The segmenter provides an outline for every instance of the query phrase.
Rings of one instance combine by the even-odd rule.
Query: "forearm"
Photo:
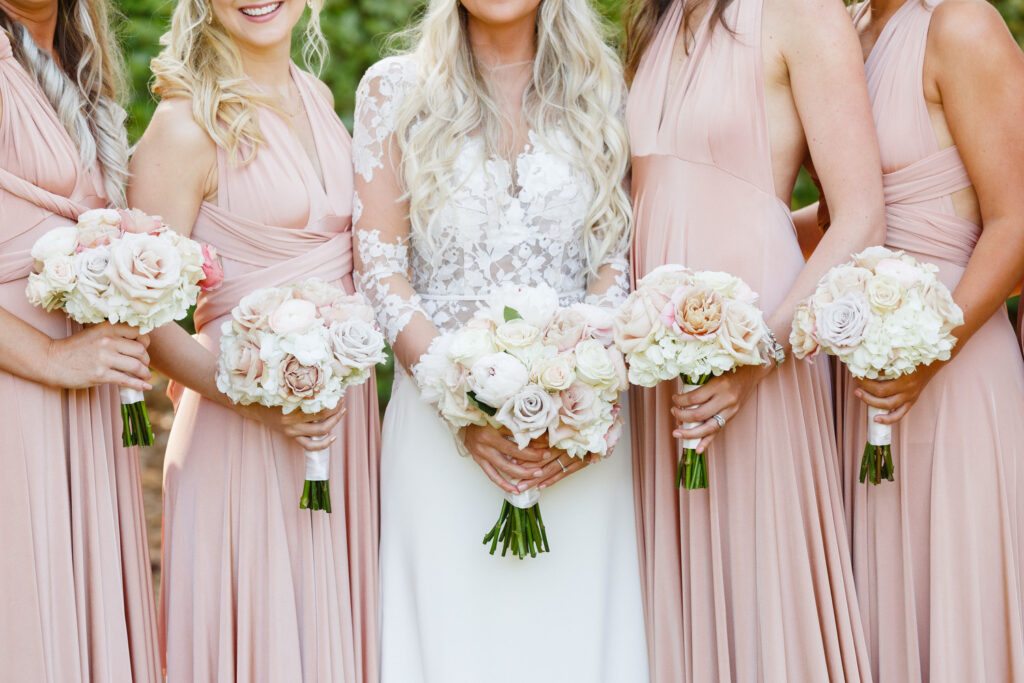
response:
[[[798,242],[804,254],[814,252],[823,237],[824,233],[819,222],[819,203],[816,202],[791,213],[796,231]]]
[[[204,398],[229,408],[236,408],[231,400],[216,387],[217,357],[189,335],[183,328],[176,324],[167,324],[151,332],[150,356],[153,367],[171,379],[197,392]]]
[[[48,353],[52,339],[47,335],[0,306],[0,369],[29,381],[52,386],[53,382],[50,371]]]

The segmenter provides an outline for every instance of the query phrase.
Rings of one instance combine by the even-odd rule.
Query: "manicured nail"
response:
[[[539,470],[539,469],[535,471],[533,475],[534,477],[538,477],[543,475],[543,470]]]
[[[528,484],[524,482],[525,483],[520,483],[517,488],[520,492],[525,490],[528,486]]]
[[[680,432],[676,431],[674,431],[673,434],[674,437],[678,438],[682,438],[682,434]]]
[[[539,491],[544,489],[547,488],[547,484],[542,484],[538,486]]]

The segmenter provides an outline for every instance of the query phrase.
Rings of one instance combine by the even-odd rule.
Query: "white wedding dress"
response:
[[[450,431],[433,407],[424,402],[409,375],[397,362],[395,384],[383,425],[381,476],[381,667],[383,683],[640,683],[648,681],[633,498],[632,465],[628,427],[613,455],[543,490],[540,503],[552,552],[523,560],[489,554],[481,539],[498,517],[504,496],[471,458],[461,457]],[[369,297],[398,357],[417,358],[437,333],[458,328],[494,288],[509,283],[551,285],[569,302],[583,300],[613,307],[628,294],[628,265],[622,253],[604,265],[596,282],[589,282],[582,228],[592,195],[587,179],[570,165],[571,149],[558,155],[531,134],[531,143],[516,160],[517,191],[508,161],[485,159],[480,139],[465,138],[457,155],[449,198],[439,213],[440,243],[431,247],[410,236],[407,205],[401,201],[392,136],[396,111],[406,93],[418,85],[412,57],[391,57],[369,69],[357,93],[354,153],[356,185],[357,286]]]

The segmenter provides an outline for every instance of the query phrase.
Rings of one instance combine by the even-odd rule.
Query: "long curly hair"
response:
[[[215,18],[208,21],[209,0],[179,0],[172,14],[171,29],[159,39],[163,49],[150,63],[153,75],[152,92],[160,98],[191,97],[193,117],[219,147],[225,148],[233,162],[243,165],[251,161],[264,141],[258,126],[258,106],[276,108],[273,100],[254,86],[244,73],[240,54],[234,42]],[[327,55],[327,44],[321,29],[320,18],[324,0],[310,0],[311,14],[306,23],[303,47],[305,68],[319,75]]]
[[[601,21],[586,0],[543,0],[538,11],[536,34],[537,50],[531,79],[524,94],[523,111],[528,127],[545,142],[557,131],[568,136],[575,168],[589,176],[595,195],[584,226],[589,266],[595,271],[606,255],[631,237],[632,214],[623,181],[630,159],[623,118],[624,84],[618,58],[606,41]],[[412,230],[436,248],[432,219],[448,198],[452,168],[462,142],[468,135],[481,135],[488,156],[511,156],[507,145],[513,123],[504,115],[473,54],[468,37],[468,13],[457,0],[432,0],[422,20],[402,37],[410,43],[421,79],[403,101],[396,116],[396,139],[402,159],[401,178],[409,200]]]
[[[59,0],[53,50],[60,63],[35,43],[27,28],[0,9],[0,27],[10,35],[13,55],[37,83],[78,150],[80,163],[83,169],[90,169],[98,161],[102,175],[106,197],[113,205],[124,206],[129,151],[124,123],[125,113],[119,101],[124,91],[124,66],[110,23],[112,12],[109,0]]]

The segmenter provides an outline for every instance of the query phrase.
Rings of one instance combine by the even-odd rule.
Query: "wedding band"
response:
[[[556,461],[560,466],[563,472],[564,473],[568,472],[566,466],[561,462],[560,457],[555,459],[557,460]]]
[[[719,430],[723,429],[726,424],[726,420],[721,415],[716,413],[712,417],[718,425]]]

